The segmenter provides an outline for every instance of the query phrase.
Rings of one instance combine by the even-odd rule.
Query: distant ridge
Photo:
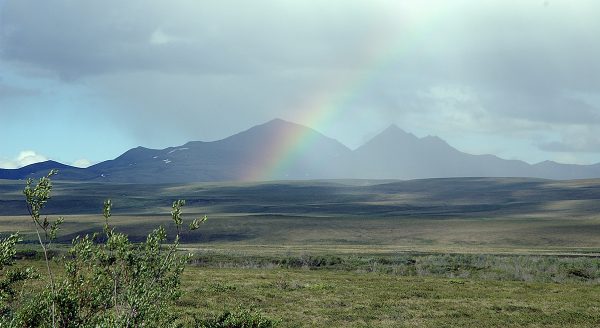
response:
[[[47,161],[32,164],[16,169],[0,169],[0,179],[17,180],[25,179],[31,177],[38,177],[49,172],[51,170],[55,169],[60,170],[62,179],[67,178],[71,180],[87,180],[93,177],[86,173],[86,169],[83,169],[67,165],[55,161],[49,160]]]
[[[305,179],[407,179],[461,177],[524,177],[554,179],[580,179],[600,177],[600,164],[590,165],[577,165],[563,164],[547,161],[532,165],[522,161],[505,160],[493,155],[472,155],[457,150],[440,138],[433,136],[419,138],[395,125],[390,126],[353,152],[341,143],[307,127],[279,119],[275,119],[221,140],[211,142],[193,141],[180,146],[157,150],[141,147],[131,149],[116,158],[82,169],[51,161],[34,164],[17,169],[0,169],[0,179],[14,180],[40,176],[52,169],[60,169],[60,174],[56,178],[66,180],[129,183],[175,183],[217,181],[296,180]],[[281,154],[290,152],[285,148],[287,139],[292,140],[298,136],[304,136],[309,142],[287,155],[282,165]]]

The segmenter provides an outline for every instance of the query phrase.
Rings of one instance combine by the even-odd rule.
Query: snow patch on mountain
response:
[[[171,154],[177,151],[182,151],[190,149],[186,147],[181,147],[183,148],[177,148],[172,150],[167,153],[170,154]]]

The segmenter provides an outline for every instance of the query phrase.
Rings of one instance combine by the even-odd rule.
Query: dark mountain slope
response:
[[[161,150],[156,150],[139,147],[128,151],[114,160],[95,165],[89,168],[99,173],[101,181],[136,182],[179,182],[202,181],[231,181],[261,179],[306,179],[329,178],[338,175],[337,158],[348,155],[351,151],[336,140],[328,138],[313,130],[302,126],[281,120],[273,120],[222,140],[211,142],[190,142],[178,147],[172,147]],[[287,143],[299,137],[311,140],[307,145],[290,156],[286,165],[278,170],[277,166],[278,158],[285,156]]]
[[[81,169],[50,161],[31,165],[16,170],[0,169],[0,179],[23,179],[27,177],[38,177],[55,168],[60,170],[60,175],[55,178],[64,180],[133,183],[179,183],[209,181],[250,181],[316,179],[408,179],[462,177],[525,177],[555,179],[579,179],[600,177],[600,164],[586,166],[561,164],[548,161],[533,165],[520,161],[502,159],[492,155],[473,155],[462,152],[452,147],[440,138],[430,136],[419,138],[395,126],[391,126],[353,152],[337,141],[304,126],[276,119],[221,140],[211,142],[193,141],[178,147],[171,147],[161,150],[139,147],[129,150],[113,160],[106,161],[85,169]]]

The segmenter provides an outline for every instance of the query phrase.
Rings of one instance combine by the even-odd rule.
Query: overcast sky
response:
[[[179,145],[192,140],[216,140],[277,117],[308,125],[354,149],[392,123],[418,136],[437,135],[462,151],[477,154],[490,153],[509,159],[521,159],[531,163],[548,159],[568,163],[595,163],[600,161],[600,0],[479,0],[311,0],[195,0],[181,1],[121,0],[83,1],[61,0],[0,0],[0,167],[16,167],[48,158],[82,166],[113,158],[135,145],[157,148]],[[318,122],[305,115],[307,110],[336,112],[331,119]],[[321,98],[311,109],[302,104]]]

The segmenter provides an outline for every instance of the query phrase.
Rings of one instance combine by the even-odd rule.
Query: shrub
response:
[[[47,273],[45,284],[38,290],[29,291],[26,297],[17,298],[14,285],[39,276],[34,269],[4,270],[13,264],[16,253],[15,244],[21,240],[17,234],[0,240],[0,269],[5,277],[0,283],[0,327],[162,327],[174,321],[175,315],[168,311],[169,307],[180,295],[181,274],[190,255],[182,255],[179,251],[179,240],[183,226],[182,211],[185,201],[179,199],[173,203],[171,215],[177,229],[177,234],[171,244],[167,244],[166,230],[161,226],[150,233],[144,242],[137,244],[130,242],[127,235],[117,232],[110,225],[112,202],[108,199],[104,204],[105,224],[101,239],[98,233],[75,238],[67,254],[60,260],[64,274],[55,275],[50,262],[51,252],[50,248],[63,222],[62,218],[51,221],[41,213],[51,196],[52,185],[51,178],[57,171],[51,171],[47,176],[43,177],[34,185],[31,179],[27,180],[24,192],[29,210],[42,251]],[[188,230],[197,230],[205,218],[193,220]]]
[[[0,282],[0,316],[4,317],[9,316],[13,313],[12,308],[17,300],[16,286],[24,281],[37,277],[37,275],[32,268],[4,270],[14,265],[14,258],[16,254],[15,244],[21,240],[18,234],[13,234],[8,237],[0,239],[0,270],[3,274],[3,278]],[[2,326],[2,321],[0,321],[0,326]]]

